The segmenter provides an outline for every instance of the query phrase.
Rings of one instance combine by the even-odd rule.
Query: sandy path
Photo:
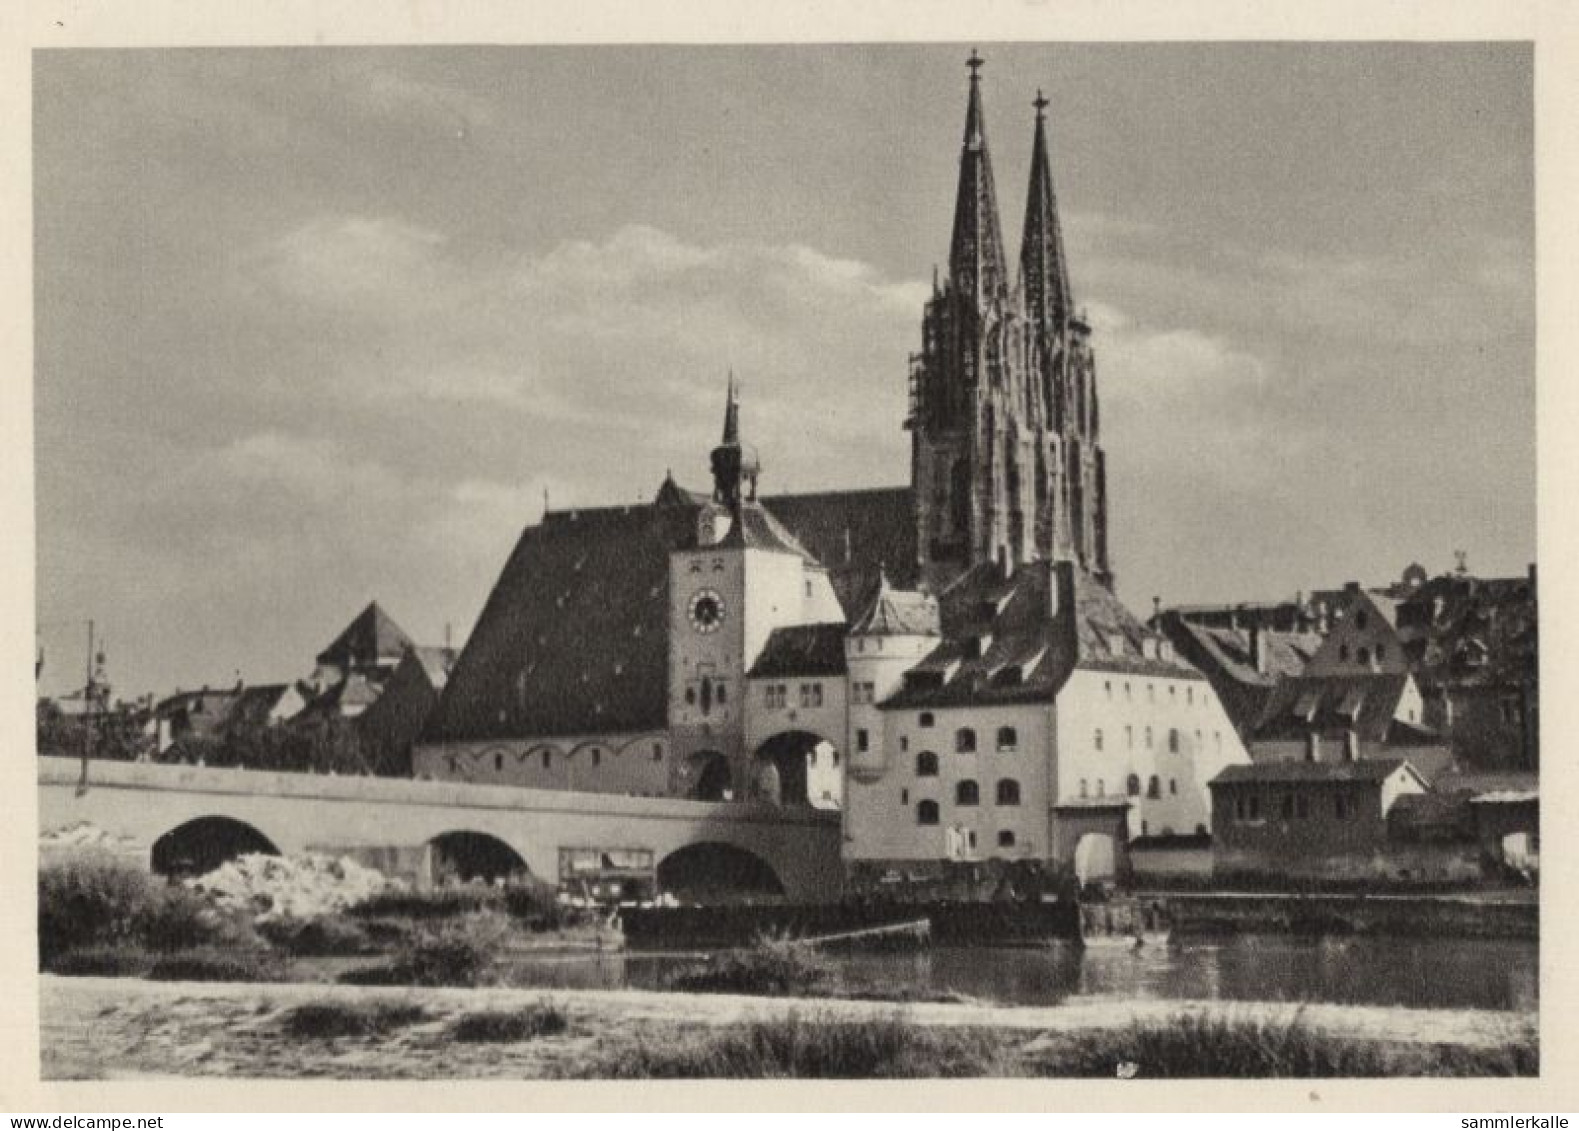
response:
[[[1245,1018],[1291,1018],[1297,1011],[1310,1027],[1345,1037],[1491,1047],[1505,1044],[1535,1024],[1534,1014],[1468,1010],[1418,1010],[1346,1005],[1107,999],[1083,999],[1052,1007],[886,1003],[667,993],[633,990],[399,989],[313,984],[158,983],[126,978],[40,978],[44,1078],[217,1075],[268,1077],[312,1075],[374,1078],[489,1077],[529,1078],[548,1075],[584,1059],[602,1036],[671,1036],[694,1028],[808,1012],[841,1020],[902,1015],[916,1025],[975,1026],[1026,1031],[1027,1037],[1125,1026],[1133,1021],[1162,1021],[1186,1012]],[[392,999],[420,1002],[434,1018],[384,1038],[298,1041],[278,1035],[279,1014],[302,1001]],[[572,1017],[570,1033],[508,1045],[466,1045],[448,1037],[449,1023],[462,1012],[527,1006],[551,998]]]

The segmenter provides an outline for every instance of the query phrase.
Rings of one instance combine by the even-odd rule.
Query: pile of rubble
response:
[[[258,922],[276,919],[310,919],[339,912],[372,896],[402,886],[375,869],[360,864],[351,858],[312,854],[290,857],[251,853],[235,858],[208,874],[187,881],[189,886],[211,898],[218,906],[230,911],[250,914]]]

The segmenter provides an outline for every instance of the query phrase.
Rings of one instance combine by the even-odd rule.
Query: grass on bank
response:
[[[426,1020],[429,1014],[422,1006],[411,1002],[387,1000],[359,1001],[324,1000],[297,1005],[285,1014],[281,1022],[282,1032],[293,1038],[320,1039],[347,1037],[377,1037]]]
[[[1054,1077],[1118,1078],[1425,1077],[1529,1076],[1539,1073],[1538,1046],[1533,1032],[1503,1050],[1356,1040],[1319,1033],[1299,1021],[1263,1022],[1182,1014],[1166,1022],[1139,1024],[1111,1031],[1046,1037],[977,1028],[925,1027],[909,1024],[902,1016],[850,1022],[812,1015],[734,1025],[659,1042],[647,1039],[607,1044],[574,1075],[602,1079],[728,1078],[837,1078]]]
[[[519,1009],[481,1011],[464,1014],[454,1024],[450,1034],[455,1040],[470,1043],[496,1043],[515,1042],[566,1033],[570,1026],[569,1016],[564,1009],[552,1001],[542,1001]]]

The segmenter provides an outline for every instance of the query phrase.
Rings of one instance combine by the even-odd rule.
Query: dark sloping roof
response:
[[[524,736],[631,732],[661,728],[667,723],[668,571],[670,552],[695,545],[698,508],[677,502],[670,505],[555,512],[524,532],[498,580],[423,732],[426,741],[455,741]]]
[[[350,663],[372,663],[383,659],[398,660],[413,643],[407,635],[374,600],[316,657],[319,663],[346,665]]]
[[[456,659],[456,653],[454,649],[441,646],[424,646],[418,645],[411,649],[410,655],[419,666],[434,689],[442,689],[447,682],[449,673]]]
[[[748,674],[752,678],[787,676],[824,676],[843,675],[847,670],[844,644],[846,635],[845,624],[840,622],[776,628],[770,634],[762,652]]]
[[[1409,677],[1404,673],[1356,673],[1286,678],[1278,683],[1254,732],[1254,739],[1262,741],[1299,739],[1311,733],[1353,729],[1364,741],[1386,742],[1393,733],[1394,717]],[[1399,738],[1417,746],[1431,733],[1425,728],[1416,726],[1396,731]]]
[[[1528,577],[1484,579],[1460,575],[1443,575],[1418,585],[1399,609],[1398,631],[1423,690],[1441,687],[1514,687],[1536,679],[1538,662],[1538,626],[1535,588]]]
[[[901,588],[912,588],[918,579],[913,497],[909,486],[877,489],[763,497],[762,503],[821,564],[833,571],[855,566],[872,572],[881,565],[891,580]]]
[[[1070,568],[1074,589],[1075,626],[1077,633],[1079,667],[1168,678],[1203,678],[1196,668],[1173,653],[1172,645],[1158,632],[1142,624],[1118,599],[1111,589],[1083,569]]]
[[[935,599],[920,592],[896,589],[888,583],[886,574],[880,573],[876,589],[864,606],[864,611],[851,620],[850,633],[871,636],[922,635],[938,635],[940,631],[939,609]]]
[[[1381,782],[1407,763],[1401,759],[1363,759],[1355,761],[1335,762],[1292,761],[1238,764],[1226,767],[1210,780],[1210,785],[1249,783],[1302,783]]]
[[[1208,662],[1213,662],[1226,675],[1240,683],[1269,685],[1279,677],[1299,675],[1322,642],[1319,634],[1265,630],[1259,631],[1262,660],[1258,667],[1254,653],[1254,634],[1252,630],[1209,626],[1178,620],[1176,631],[1189,633]]]

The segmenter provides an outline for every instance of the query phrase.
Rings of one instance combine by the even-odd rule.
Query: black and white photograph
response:
[[[984,35],[925,42],[332,44],[34,48],[31,53],[33,658],[37,895],[38,1068],[43,1082],[203,1081],[1156,1080],[1539,1078],[1542,1073],[1540,565],[1537,556],[1536,46],[1528,40],[1085,41]]]

